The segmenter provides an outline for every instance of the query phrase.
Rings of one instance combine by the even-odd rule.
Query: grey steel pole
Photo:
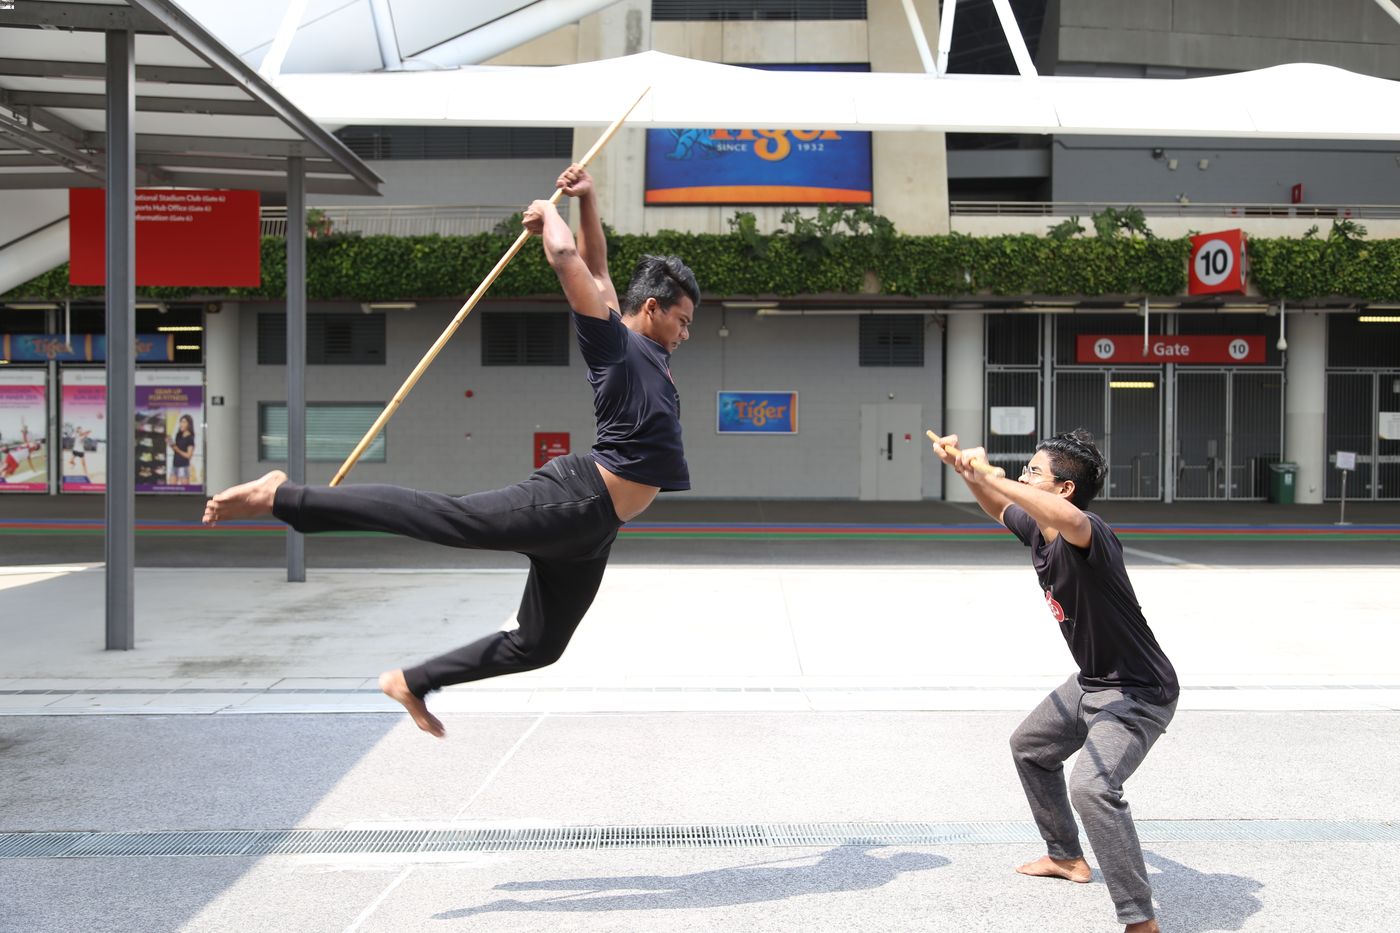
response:
[[[306,239],[304,158],[297,156],[287,160],[287,227],[286,242],[287,264],[286,288],[287,344],[287,473],[290,481],[304,484],[306,480],[306,428],[305,395],[306,341]],[[305,542],[302,534],[289,528],[287,532],[287,582],[305,582]]]
[[[106,428],[105,564],[106,648],[112,651],[134,649],[134,205],[134,34],[125,30],[105,33],[107,102],[106,205]]]

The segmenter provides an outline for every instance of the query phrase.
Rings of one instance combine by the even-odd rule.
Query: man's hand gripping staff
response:
[[[955,446],[958,439],[956,435],[941,437],[929,429],[925,434],[932,443],[934,453],[945,463],[966,479],[972,474],[971,480],[975,482],[978,475],[1004,479],[1006,475],[1003,468],[990,465],[986,460],[985,449],[978,447],[964,452]]]

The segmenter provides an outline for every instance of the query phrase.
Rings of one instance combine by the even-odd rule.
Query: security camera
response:
[[[1280,336],[1276,344],[1276,348],[1281,352],[1288,350],[1288,344],[1286,338],[1282,336]]]

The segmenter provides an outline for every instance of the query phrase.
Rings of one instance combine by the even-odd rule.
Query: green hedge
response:
[[[878,294],[908,296],[1011,295],[1071,296],[1132,295],[1172,296],[1186,292],[1188,239],[1097,238],[1056,239],[1032,235],[843,237],[815,256],[790,237],[768,237],[761,259],[741,236],[664,232],[650,236],[614,235],[610,240],[610,261],[615,279],[624,280],[638,257],[645,253],[675,253],[694,268],[704,293],[714,295]],[[379,300],[465,297],[481,282],[515,239],[511,236],[482,234],[464,237],[375,237],[333,236],[308,240],[308,297],[313,300]],[[1266,298],[1302,299],[1341,296],[1373,301],[1400,301],[1400,240],[1250,239],[1250,276]],[[145,288],[142,296],[173,301],[194,296],[279,298],[285,290],[285,248],[281,237],[262,240],[262,286],[252,289]],[[558,294],[558,285],[537,244],[528,243],[491,288],[490,296],[509,297]],[[6,299],[53,299],[101,296],[101,288],[69,286],[65,264],[10,291]]]

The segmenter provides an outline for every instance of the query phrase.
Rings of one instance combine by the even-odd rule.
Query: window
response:
[[[987,364],[992,365],[1038,365],[1040,361],[1041,321],[1039,314],[986,314]]]
[[[372,126],[356,126],[343,129],[334,134],[360,158],[379,160],[472,159],[518,159],[543,158],[568,160],[572,158],[573,132],[571,128],[506,127]]]
[[[385,361],[386,330],[385,315],[380,314],[312,312],[307,316],[307,363],[314,365],[383,365]],[[258,315],[257,352],[259,365],[286,365],[286,314],[276,312],[263,312]]]
[[[859,365],[863,367],[924,367],[924,316],[916,314],[906,315],[874,315],[862,315],[859,319]]]
[[[867,0],[652,0],[652,21],[779,20],[865,20],[867,16]]]
[[[386,406],[379,402],[356,402],[352,403],[308,403],[306,413],[307,462],[344,462]],[[260,461],[285,461],[287,457],[287,443],[288,421],[286,404],[281,402],[264,402],[259,404],[258,427],[259,434],[258,457]],[[386,462],[386,437],[382,430],[360,458],[360,462]]]
[[[498,311],[482,313],[482,366],[567,366],[569,362],[570,325],[568,311]]]

